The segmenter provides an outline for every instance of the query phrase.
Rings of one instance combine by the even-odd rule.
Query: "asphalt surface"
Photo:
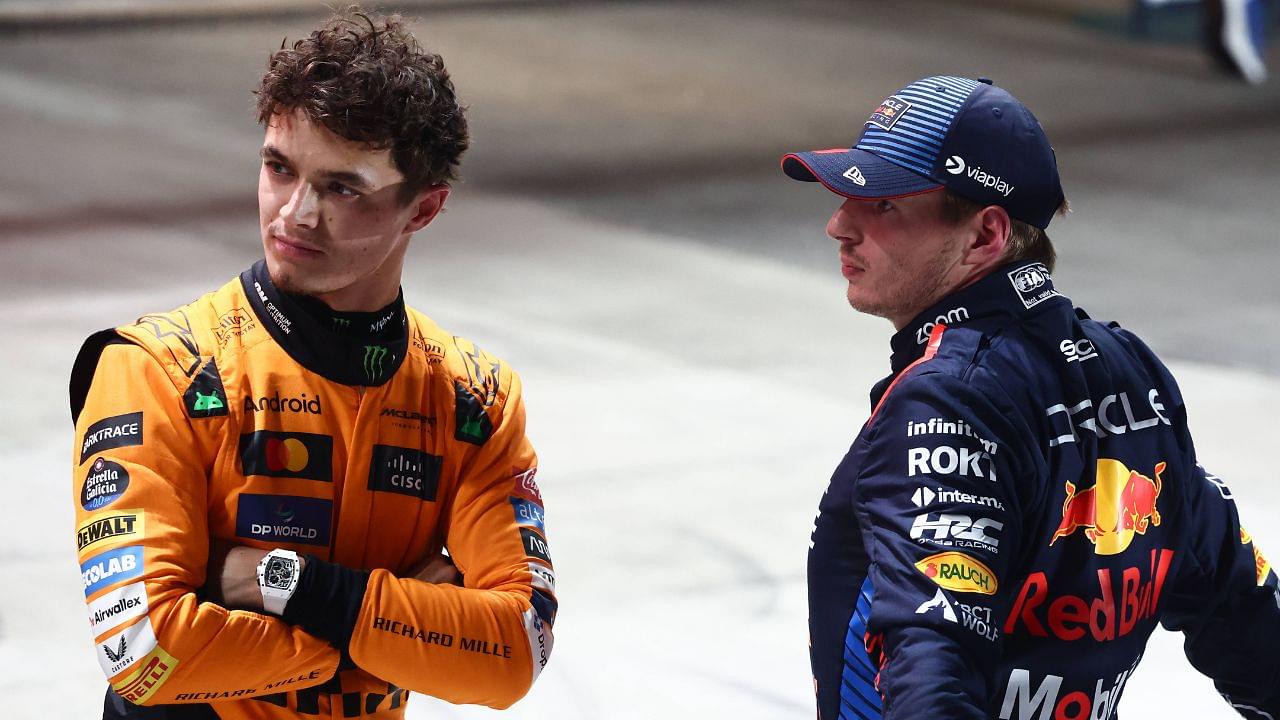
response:
[[[474,143],[447,215],[418,237],[405,279],[409,301],[512,363],[525,376],[533,438],[541,453],[564,606],[555,660],[515,717],[811,717],[804,623],[803,557],[814,507],[831,468],[866,413],[865,389],[886,370],[888,325],[844,308],[833,244],[821,231],[836,200],[818,187],[786,181],[776,166],[785,151],[848,145],[868,110],[885,95],[921,75],[945,72],[993,77],[1033,107],[1054,142],[1073,213],[1050,228],[1060,253],[1057,285],[1100,318],[1117,317],[1171,360],[1189,398],[1201,457],[1251,502],[1245,518],[1264,547],[1280,547],[1280,532],[1265,523],[1280,507],[1266,450],[1279,440],[1268,409],[1280,402],[1280,296],[1272,278],[1280,267],[1280,81],[1254,89],[1215,73],[1195,47],[1137,41],[1067,15],[940,2],[800,2],[525,3],[520,8],[462,7],[423,11],[418,36],[445,56],[470,110]],[[250,94],[271,49],[306,32],[313,17],[24,33],[0,36],[0,298],[10,342],[0,345],[0,462],[6,487],[24,502],[0,549],[0,582],[19,590],[0,599],[0,714],[10,717],[90,717],[102,685],[81,621],[66,479],[65,381],[78,341],[91,331],[181,303],[234,275],[259,255],[254,196],[259,141]],[[1186,669],[1172,636],[1159,635],[1121,703],[1127,717],[1231,717],[1206,683]],[[488,715],[418,698],[411,717]],[[1169,697],[1161,679],[1187,691]]]

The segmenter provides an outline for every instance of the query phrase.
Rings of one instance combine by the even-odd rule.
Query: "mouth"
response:
[[[865,273],[865,268],[846,257],[841,257],[841,274],[848,280],[852,280]]]
[[[271,236],[272,242],[277,252],[284,256],[294,258],[313,258],[322,255],[323,251],[316,247],[301,240],[272,232]]]

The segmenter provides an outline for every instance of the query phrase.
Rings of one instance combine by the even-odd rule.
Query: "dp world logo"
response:
[[[965,160],[957,155],[953,155],[946,160],[945,167],[946,171],[954,175],[958,175],[964,172],[966,168]]]

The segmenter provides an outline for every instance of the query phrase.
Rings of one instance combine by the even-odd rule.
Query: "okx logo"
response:
[[[389,352],[387,346],[377,345],[365,345],[362,366],[368,380],[372,383],[380,379],[385,371]]]

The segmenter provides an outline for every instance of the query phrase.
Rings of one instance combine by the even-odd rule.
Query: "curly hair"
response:
[[[424,50],[398,17],[364,13],[355,5],[334,15],[307,37],[273,53],[256,94],[257,122],[267,124],[274,115],[298,111],[342,138],[365,144],[376,150],[389,149],[394,165],[406,179],[398,194],[401,202],[407,202],[423,188],[455,180],[460,157],[469,145],[467,122],[442,57]]]

